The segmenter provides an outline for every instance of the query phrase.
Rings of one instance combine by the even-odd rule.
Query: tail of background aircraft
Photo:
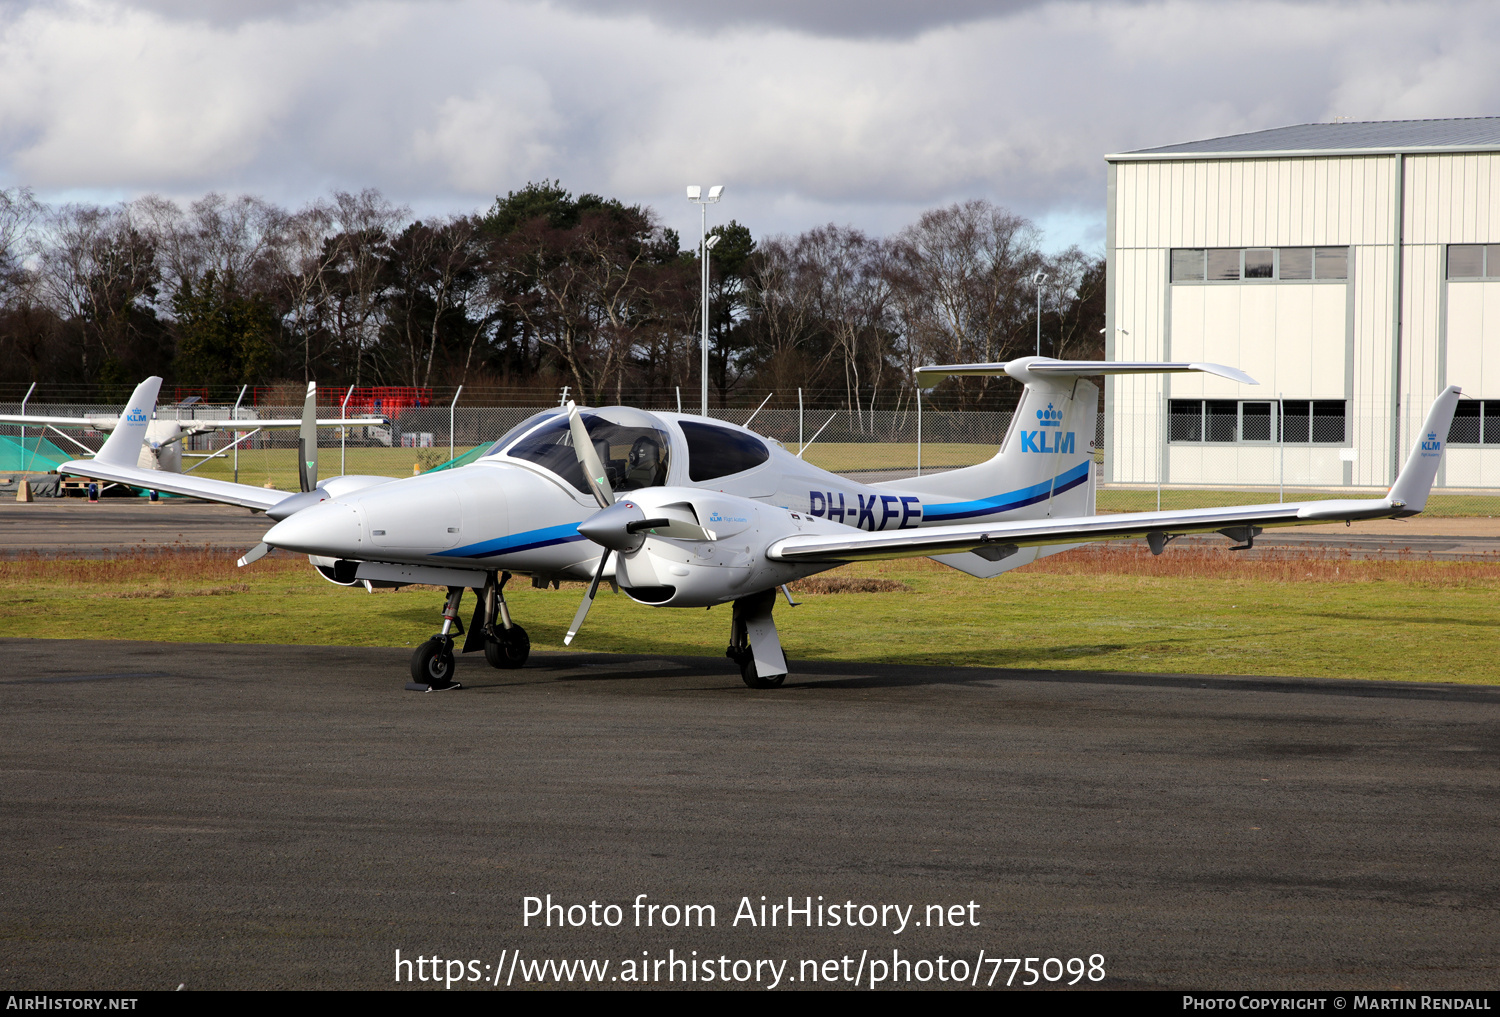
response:
[[[117,466],[135,467],[139,464],[148,427],[154,414],[162,377],[151,376],[137,386],[118,421],[95,458],[97,462]]]
[[[1095,452],[1099,391],[1087,377],[1105,374],[1171,373],[1201,371],[1248,384],[1257,383],[1243,372],[1216,364],[1085,361],[1067,361],[1030,357],[1005,363],[919,367],[919,376],[1010,376],[1024,383],[1023,393],[997,455],[980,465],[898,482],[901,488],[926,497],[951,498],[952,502],[924,505],[924,522],[959,523],[1003,513],[1006,521],[1095,514]],[[938,561],[984,579],[1078,545],[1055,545],[1042,548],[1025,548],[1001,560],[989,561],[972,552],[934,556]]]

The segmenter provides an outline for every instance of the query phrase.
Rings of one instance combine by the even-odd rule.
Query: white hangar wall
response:
[[[1387,486],[1438,390],[1452,382],[1497,411],[1495,429],[1474,427],[1476,442],[1451,447],[1438,483],[1455,487],[1500,486],[1500,151],[1422,154],[1395,152],[1234,157],[1165,153],[1110,156],[1107,249],[1110,359],[1208,360],[1243,368],[1261,383],[1254,388],[1199,374],[1107,378],[1106,480],[1123,483]],[[1496,255],[1475,277],[1452,278],[1447,257],[1452,245],[1491,245]],[[1295,437],[1299,423],[1291,414],[1314,415],[1301,441],[1278,442],[1259,422],[1266,401],[1288,416],[1287,436]],[[1217,258],[1198,279],[1174,273],[1173,250],[1190,268],[1197,249]],[[1343,278],[1322,278],[1324,254],[1337,273],[1338,249],[1345,249]],[[1342,401],[1343,429],[1316,416]],[[1241,250],[1241,278],[1224,277],[1234,250]],[[1301,266],[1311,256],[1319,267],[1310,279]],[[1201,402],[1203,418],[1197,433],[1190,415]]]

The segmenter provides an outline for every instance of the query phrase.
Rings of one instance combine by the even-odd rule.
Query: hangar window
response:
[[[1447,278],[1452,279],[1489,279],[1500,278],[1500,245],[1449,245],[1448,250],[1448,265]]]
[[[1247,249],[1244,253],[1244,279],[1274,279],[1274,251],[1270,249]]]
[[[1309,248],[1284,248],[1279,251],[1280,271],[1280,278],[1287,281],[1312,280],[1313,264],[1313,250]]]
[[[1207,254],[1207,278],[1211,281],[1228,281],[1240,279],[1240,261],[1242,253],[1239,249],[1208,249]]]
[[[1458,402],[1447,440],[1451,445],[1500,445],[1500,400],[1475,400],[1463,399]]]
[[[1200,249],[1179,249],[1171,251],[1171,277],[1173,282],[1194,281],[1200,282],[1204,280],[1204,251]]]
[[[1346,443],[1346,403],[1340,400],[1285,400],[1278,405],[1277,401],[1174,400],[1169,403],[1169,441],[1175,443],[1275,443],[1281,440],[1289,444],[1341,445]]]
[[[1296,281],[1343,281],[1348,279],[1348,247],[1298,248],[1236,248],[1172,249],[1170,261],[1171,278],[1174,283],[1189,282]],[[1496,247],[1495,270],[1500,274],[1500,247]]]

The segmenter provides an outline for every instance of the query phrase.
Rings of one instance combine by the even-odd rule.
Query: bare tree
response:
[[[385,284],[384,275],[390,240],[399,222],[410,214],[410,209],[393,205],[375,189],[367,189],[357,194],[335,191],[331,208],[336,235],[333,241],[336,261],[322,273],[324,306],[336,308],[337,331],[346,348],[353,350],[355,386],[362,383],[366,354],[376,349],[384,322],[382,316]]]
[[[1034,321],[1028,309],[1035,292],[1030,277],[1041,264],[1037,230],[1030,222],[984,200],[976,199],[923,213],[918,222],[902,230],[896,238],[897,285],[903,290],[900,301],[907,342],[916,348],[919,359],[994,362],[1019,354],[1027,324]],[[984,394],[991,379],[964,379],[958,384],[967,404]],[[971,392],[962,383],[978,380]]]
[[[104,207],[68,204],[48,215],[36,249],[43,292],[60,315],[74,325],[79,362],[85,377],[96,375],[104,366],[129,363],[141,337],[143,318],[154,319],[158,276],[154,238],[138,229],[129,206]]]

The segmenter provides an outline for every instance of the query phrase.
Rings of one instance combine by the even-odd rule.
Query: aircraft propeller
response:
[[[299,436],[299,478],[301,491],[305,493],[316,489],[318,476],[317,451],[316,401],[316,382],[308,381],[303,413]]]
[[[613,493],[608,481],[607,471],[595,450],[583,422],[577,404],[570,400],[567,404],[570,429],[575,452],[589,487],[602,511],[597,515],[606,515],[614,506]],[[580,629],[592,605],[612,551],[612,546],[606,545],[582,602],[564,639],[564,644],[569,645]]]
[[[318,468],[316,398],[316,382],[309,381],[307,388],[299,433],[299,453],[298,469],[301,494],[287,499],[267,511],[267,517],[280,521],[303,508],[326,500],[324,493],[317,491]],[[271,546],[262,541],[237,560],[237,566],[242,567],[257,561],[271,550]],[[312,498],[303,497],[311,492],[317,492]]]

